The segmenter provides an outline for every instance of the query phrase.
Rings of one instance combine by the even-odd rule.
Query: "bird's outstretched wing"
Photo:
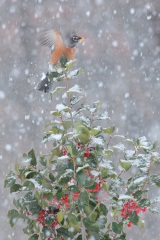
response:
[[[54,29],[52,30],[46,30],[41,33],[40,42],[41,44],[49,47],[49,49],[50,47],[52,51],[57,48],[59,44],[62,44],[63,46],[63,39],[62,35],[58,30]]]

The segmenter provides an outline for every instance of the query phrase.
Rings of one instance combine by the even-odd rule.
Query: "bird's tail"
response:
[[[46,92],[50,92],[51,87],[52,83],[50,80],[48,75],[50,75],[48,73],[42,77],[41,81],[37,86],[36,90],[42,91],[46,93]]]

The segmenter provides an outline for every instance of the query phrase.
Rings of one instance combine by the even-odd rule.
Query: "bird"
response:
[[[59,30],[55,29],[51,30],[47,30],[43,31],[41,35],[40,42],[41,44],[50,48],[51,50],[51,54],[49,63],[52,67],[53,66],[57,65],[60,60],[62,56],[66,57],[67,61],[73,60],[75,56],[76,52],[76,48],[79,42],[83,41],[86,39],[83,37],[79,37],[76,33],[75,31],[69,32],[64,36],[63,36]],[[48,77],[49,73],[47,73],[45,77],[41,81],[38,85],[36,89],[40,91],[47,92],[49,92],[51,88],[52,83]]]

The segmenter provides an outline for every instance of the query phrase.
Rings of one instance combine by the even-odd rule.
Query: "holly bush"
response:
[[[43,143],[51,145],[51,151],[37,158],[33,149],[23,155],[23,164],[16,163],[14,171],[10,171],[5,181],[5,187],[10,187],[10,193],[14,193],[13,205],[16,207],[8,212],[10,224],[13,227],[17,220],[23,220],[25,225],[24,233],[28,235],[29,240],[45,239],[50,240],[54,239],[61,240],[66,239],[89,240],[126,240],[126,230],[136,224],[140,228],[144,227],[144,218],[146,212],[158,213],[157,203],[160,202],[160,197],[156,196],[151,200],[150,189],[152,185],[155,187],[160,187],[160,178],[158,174],[160,161],[160,155],[157,151],[157,147],[156,143],[150,144],[145,137],[141,137],[134,141],[121,135],[116,134],[115,126],[111,124],[111,121],[107,113],[100,110],[101,103],[97,101],[91,106],[83,101],[87,99],[79,86],[72,84],[78,74],[82,72],[82,69],[71,70],[74,65],[74,61],[66,62],[66,59],[61,59],[61,64],[53,69],[47,76],[55,87],[50,93],[52,98],[58,93],[62,95],[62,102],[58,103],[53,111],[51,111],[52,121],[47,124]]]

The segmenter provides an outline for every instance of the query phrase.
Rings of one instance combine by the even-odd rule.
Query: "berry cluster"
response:
[[[45,223],[46,217],[49,217],[53,219],[53,221],[50,225],[50,227],[54,227],[58,225],[58,221],[55,215],[55,212],[53,211],[49,212],[51,211],[43,209],[38,213],[38,216],[37,221],[43,226],[44,226],[47,224]]]
[[[131,201],[127,201],[123,206],[123,209],[121,211],[121,216],[125,219],[126,219],[130,216],[128,215],[134,213],[138,215],[138,214],[142,212],[146,212],[147,208],[145,207],[140,207],[136,201],[132,200],[129,200]],[[132,222],[129,221],[127,225],[129,226],[127,227],[131,227],[132,226]]]

